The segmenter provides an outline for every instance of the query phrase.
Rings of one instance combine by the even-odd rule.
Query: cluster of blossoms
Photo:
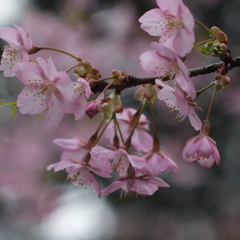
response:
[[[187,116],[195,130],[200,131],[199,135],[190,139],[183,150],[182,159],[187,162],[197,161],[202,167],[210,167],[221,160],[214,141],[209,136],[210,125],[209,120],[211,107],[203,124],[196,113],[195,109],[200,109],[194,102],[202,91],[196,91],[190,77],[189,72],[183,61],[194,47],[194,19],[187,7],[183,4],[182,0],[165,1],[157,0],[158,8],[146,12],[139,20],[143,29],[152,36],[159,36],[159,42],[153,42],[150,46],[154,49],[143,53],[140,57],[142,68],[148,73],[155,76],[155,84],[149,83],[144,85],[136,91],[135,96],[141,103],[138,110],[123,107],[121,101],[120,90],[115,87],[115,91],[106,98],[105,94],[107,90],[123,83],[125,79],[131,80],[127,73],[116,70],[113,70],[111,77],[102,79],[99,71],[93,68],[89,62],[83,61],[80,57],[64,52],[76,60],[77,64],[64,71],[57,71],[52,59],[45,60],[41,58],[31,59],[30,55],[44,49],[59,51],[53,48],[35,46],[24,29],[14,24],[14,28],[0,28],[0,37],[10,44],[4,48],[0,69],[4,71],[4,77],[16,76],[25,86],[19,95],[16,104],[21,114],[40,114],[47,110],[46,121],[49,127],[58,125],[66,113],[73,113],[76,120],[81,120],[86,114],[91,119],[100,111],[104,119],[94,134],[86,142],[83,138],[63,139],[55,139],[53,142],[64,149],[60,161],[47,167],[48,171],[53,168],[57,171],[65,169],[68,174],[68,179],[78,186],[85,187],[89,185],[93,186],[98,196],[106,195],[121,188],[123,197],[143,195],[152,195],[160,187],[170,186],[158,177],[160,173],[168,169],[175,173],[179,171],[178,167],[168,154],[160,148],[160,142],[156,126],[153,105],[159,100],[163,100],[171,110],[178,111],[177,119],[184,120]],[[227,37],[218,29],[214,28],[211,32],[213,36],[213,40],[202,48],[196,47],[203,52],[212,52],[218,56],[226,55]],[[223,90],[229,82],[228,76],[224,66],[218,73],[217,82],[209,86],[216,86],[215,90]],[[97,175],[104,178],[112,178],[111,172],[116,172],[118,177],[106,189],[101,189],[100,185],[94,176]],[[150,104],[154,132],[153,137],[147,132],[149,128],[149,122],[143,112],[148,100]],[[102,84],[104,88],[95,100],[87,101],[94,93],[93,89]],[[97,145],[103,134],[111,143],[106,147]],[[77,79],[73,83],[68,73],[73,68]]]

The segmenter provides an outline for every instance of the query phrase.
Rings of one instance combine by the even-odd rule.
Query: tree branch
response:
[[[159,76],[146,78],[139,78],[132,75],[129,75],[128,77],[124,79],[121,83],[113,83],[109,89],[117,89],[115,90],[121,91],[127,88],[129,88],[145,84],[154,84],[156,79],[158,78],[164,81],[170,80],[167,78],[163,78],[163,76]],[[226,63],[224,62],[220,62],[216,63],[197,68],[191,69],[189,71],[190,77],[194,77],[199,75],[203,75],[216,72],[219,68],[223,67]],[[240,57],[236,57],[232,59],[230,63],[228,62],[229,66],[228,68],[229,70],[236,67],[240,67]],[[107,83],[108,82],[102,82],[93,87],[92,90],[95,94],[97,92],[102,92],[102,90],[106,87]]]

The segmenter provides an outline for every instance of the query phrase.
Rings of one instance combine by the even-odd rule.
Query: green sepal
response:
[[[15,115],[17,107],[16,101],[15,104],[12,105],[11,114],[10,115],[10,119],[12,119]]]
[[[42,116],[40,112],[38,115],[37,113],[38,118],[41,120],[42,120]]]

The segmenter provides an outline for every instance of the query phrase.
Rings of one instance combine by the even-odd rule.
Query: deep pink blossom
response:
[[[108,146],[112,148],[113,149],[107,149],[103,147],[97,146],[92,149],[91,154],[93,159],[99,159],[99,161],[107,161],[107,160],[111,161],[112,167],[114,171],[118,171],[121,176],[125,176],[127,174],[130,163],[133,167],[140,168],[145,167],[146,161],[143,157],[132,155],[128,153],[123,149],[122,148],[116,149],[116,148],[112,146]]]
[[[169,48],[178,54],[183,57],[192,50],[195,38],[193,30],[194,26],[194,20],[192,15],[187,7],[183,4],[182,0],[170,0],[172,1],[156,0],[159,8],[150,10],[143,15],[139,20],[142,28],[152,36],[160,36],[160,44],[164,45],[164,46]]]
[[[159,99],[164,101],[170,109],[179,111],[179,113],[177,117],[178,118],[181,120],[179,121],[184,120],[188,116],[191,124],[195,129],[196,130],[200,130],[202,125],[202,123],[195,111],[194,109],[198,108],[199,109],[194,102],[190,101],[191,100],[187,98],[185,93],[181,91],[176,88],[174,88],[167,84],[157,79],[155,84],[161,85],[159,86],[163,87],[158,93],[158,95],[157,95]]]
[[[92,94],[91,89],[88,82],[84,79],[83,78],[79,78],[78,77],[77,82],[72,82],[72,87],[74,91],[74,94],[71,101],[67,104],[66,109],[66,113],[74,113],[75,119],[76,120],[81,120],[85,115],[87,100],[91,95]]]
[[[14,73],[16,64],[20,62],[27,62],[29,61],[29,57],[28,52],[31,50],[32,46],[32,42],[28,35],[23,28],[20,27],[15,24],[13,24],[16,29],[12,28],[5,27],[0,29],[0,38],[9,43],[9,45],[4,47],[4,51],[2,57],[1,63],[0,70],[4,70],[4,76],[6,77],[10,77],[15,75]]]
[[[91,120],[101,109],[102,105],[101,105],[104,99],[104,93],[101,93],[96,99],[89,102],[88,103],[86,106],[86,110],[85,112]]]
[[[132,139],[131,144],[134,146],[137,151],[149,151],[152,147],[152,143],[153,141],[151,135],[144,130],[148,130],[148,128],[149,122],[144,114],[142,114],[140,118],[137,126],[132,137]],[[126,140],[133,128],[135,121],[134,114],[136,113],[136,109],[128,108],[123,110],[124,111],[120,114],[116,114],[118,122],[119,122],[121,130],[124,140]],[[111,142],[113,142],[114,134],[115,133],[114,129],[114,125],[111,123],[105,132],[105,134],[106,138],[110,139]],[[118,133],[119,139],[121,144],[123,144],[121,140],[120,136]]]
[[[121,198],[133,197],[137,197],[139,195],[152,195],[158,188],[159,187],[168,187],[170,186],[161,179],[156,177],[143,175],[144,176],[138,176],[140,177],[134,176],[122,177],[113,182],[113,183],[106,188],[101,191],[101,194],[106,195],[108,195],[113,192],[121,188],[122,188]]]
[[[171,80],[175,79],[172,85],[175,85],[175,80],[183,90],[187,92],[192,99],[196,99],[196,94],[194,86],[190,78],[188,70],[180,58],[171,50],[163,46],[156,42],[154,42],[150,45],[154,48],[154,51],[149,51],[144,53],[140,56],[141,64],[143,68],[147,73],[156,75],[157,76],[167,76]]]
[[[66,104],[71,101],[73,94],[73,90],[71,84],[71,80],[66,72],[57,72],[56,68],[51,58],[46,62],[41,58],[37,58],[38,64],[33,62],[22,62],[17,64],[15,72],[16,77],[20,79],[26,86],[23,90],[19,95],[17,101],[17,105],[19,109],[22,114],[38,114],[49,108],[46,118],[48,126],[57,126],[63,117],[66,109]]]
[[[182,155],[183,161],[185,161],[189,163],[194,161],[198,161],[198,162],[202,167],[206,167],[210,168],[214,163],[219,164],[220,162],[220,157],[215,141],[211,138],[207,136],[202,135],[198,135],[188,140],[185,147],[184,147]]]

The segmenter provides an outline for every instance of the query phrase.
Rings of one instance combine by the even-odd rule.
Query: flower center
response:
[[[13,47],[9,45],[4,48],[4,52],[2,56],[1,64],[5,65],[4,64],[8,65],[9,68],[12,72],[15,63],[21,62],[21,61],[23,57],[22,52],[22,48],[20,47]]]
[[[170,38],[174,36],[183,26],[183,23],[181,18],[173,16],[169,14],[166,14],[162,16],[161,15],[162,21],[158,22],[158,26],[161,30],[162,31],[162,35],[161,36],[163,41],[165,41]]]

